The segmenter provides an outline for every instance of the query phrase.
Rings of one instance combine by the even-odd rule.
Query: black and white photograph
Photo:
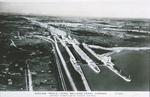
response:
[[[147,96],[138,96],[141,97],[148,97],[149,89],[149,77],[150,55],[150,4],[149,0],[49,0],[41,0],[13,1],[9,0],[7,1],[0,1],[0,91],[5,93],[10,92],[26,92],[51,91],[57,92],[68,91],[84,91],[82,92],[91,91],[102,91],[106,92],[109,91],[142,92],[147,93]]]

